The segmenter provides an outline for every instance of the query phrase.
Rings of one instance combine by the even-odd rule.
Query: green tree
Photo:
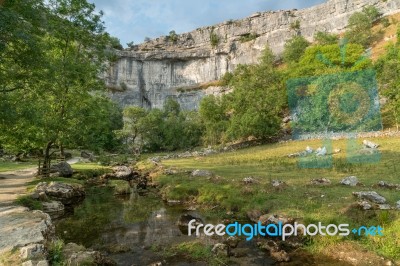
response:
[[[339,39],[337,35],[319,31],[319,32],[316,33],[314,37],[315,41],[320,45],[327,45],[334,44],[338,44]]]
[[[229,117],[225,113],[225,109],[222,103],[222,98],[217,98],[213,94],[202,99],[200,103],[199,114],[205,128],[203,138],[204,143],[214,145],[224,141],[224,136],[228,126],[229,121]]]
[[[259,65],[247,66],[240,66],[235,70],[233,79],[229,82],[233,89],[232,93],[225,96],[227,103],[227,109],[230,113],[230,121],[227,132],[230,139],[237,139],[246,138],[252,136],[257,138],[264,139],[274,136],[279,132],[281,119],[280,117],[285,101],[285,92],[282,83],[282,78],[280,74],[274,67],[275,58],[271,50],[267,48],[263,53]]]
[[[345,37],[352,43],[359,44],[365,47],[367,47],[371,44],[372,38],[372,21],[370,17],[370,16],[363,12],[356,12],[349,18],[348,29],[345,34]]]
[[[302,55],[306,49],[310,44],[304,37],[300,36],[296,36],[286,42],[284,49],[283,56],[284,62],[288,63],[297,62]]]

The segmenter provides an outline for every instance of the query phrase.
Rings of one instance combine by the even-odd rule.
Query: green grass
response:
[[[371,140],[381,145],[382,157],[380,161],[374,164],[349,164],[346,159],[346,140],[333,140],[333,149],[340,148],[342,152],[334,156],[333,167],[326,169],[303,169],[298,167],[296,158],[288,158],[287,154],[304,150],[307,145],[315,149],[323,145],[321,141],[316,140],[308,141],[297,141],[254,147],[233,152],[215,155],[202,158],[192,158],[165,160],[161,162],[167,167],[174,167],[187,170],[200,169],[206,169],[215,173],[219,177],[210,179],[198,177],[194,178],[184,174],[174,175],[159,175],[157,179],[161,186],[163,195],[167,198],[191,201],[195,201],[205,209],[219,209],[221,216],[228,211],[237,211],[237,217],[244,217],[247,210],[259,209],[296,218],[300,221],[307,223],[318,221],[325,223],[348,223],[352,226],[367,225],[384,225],[385,231],[393,237],[386,236],[379,238],[363,238],[359,240],[327,237],[323,239],[315,238],[310,248],[326,247],[341,241],[354,241],[381,255],[394,259],[399,260],[400,256],[399,241],[400,237],[399,212],[393,210],[386,213],[382,211],[357,211],[352,205],[357,201],[352,195],[353,191],[373,190],[384,196],[392,207],[400,198],[398,191],[370,187],[381,180],[393,183],[400,183],[398,176],[400,160],[400,139],[392,138],[375,138]],[[339,184],[341,179],[354,174],[366,186],[362,187],[347,187]],[[333,183],[329,186],[314,186],[310,185],[311,178],[328,177]],[[289,186],[282,190],[277,190],[270,185],[271,179],[278,179],[286,182]],[[244,185],[241,181],[245,176],[253,176],[258,180],[257,184]]]
[[[16,199],[15,203],[22,206],[27,207],[32,210],[42,210],[43,208],[42,203],[39,201],[34,199],[29,195],[22,195],[24,196],[20,196]]]
[[[5,172],[9,171],[20,170],[30,168],[37,167],[37,163],[36,165],[33,161],[23,162],[4,162],[0,161],[0,172]]]

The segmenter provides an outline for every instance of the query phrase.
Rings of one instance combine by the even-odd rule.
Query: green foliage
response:
[[[169,37],[168,35],[169,40],[173,43],[176,43],[178,39],[178,36],[174,30],[173,30],[169,32]]]
[[[220,39],[218,35],[214,32],[214,29],[212,29],[210,33],[210,42],[211,46],[215,48],[219,43]]]
[[[397,128],[399,128],[400,116],[400,97],[398,89],[400,85],[400,80],[399,76],[400,70],[400,48],[399,43],[390,45],[386,49],[386,53],[376,62],[375,66],[377,70],[378,74],[378,78],[380,90],[381,95],[385,97],[388,101],[384,108],[391,114],[391,120],[393,121]]]
[[[0,79],[3,79],[0,97],[2,104],[0,108],[0,119],[1,141],[8,150],[25,151],[36,149],[46,149],[46,162],[49,162],[49,150],[54,147],[66,146],[71,147],[112,148],[116,145],[112,130],[122,125],[118,108],[107,99],[100,94],[105,88],[104,83],[100,77],[106,66],[105,62],[114,55],[109,47],[119,46],[116,38],[111,38],[104,30],[104,26],[101,20],[102,12],[97,13],[93,4],[83,1],[61,0],[63,1],[27,1],[7,1],[6,7],[1,9],[0,20],[4,19],[4,25],[11,22],[13,27],[2,27],[4,40],[7,45],[0,53],[5,52],[11,56],[1,58],[10,58],[0,63],[0,69],[13,70],[14,74],[10,75],[1,71]],[[19,58],[12,59],[12,55]]]
[[[27,207],[32,210],[42,210],[43,207],[41,202],[32,198],[30,195],[22,195],[24,196],[19,196],[16,200],[16,204],[26,207]]]
[[[283,58],[286,63],[297,62],[303,54],[306,49],[310,44],[304,37],[300,36],[296,36],[286,42],[283,54]]]
[[[327,45],[334,44],[338,44],[339,38],[337,35],[319,31],[314,36],[315,41],[320,45]]]
[[[372,43],[373,39],[372,28],[372,23],[380,18],[381,14],[374,6],[369,6],[364,8],[362,12],[356,12],[349,18],[348,29],[346,32],[345,36],[351,43],[360,44],[365,47],[367,47]]]
[[[291,23],[290,25],[290,29],[295,31],[299,31],[301,27],[301,24],[299,20],[295,20],[297,21]]]
[[[170,98],[166,102],[163,110],[155,109],[148,111],[138,107],[129,107],[124,110],[124,128],[116,133],[121,137],[130,150],[138,148],[140,150],[143,148],[149,151],[166,150],[170,151],[178,149],[188,148],[196,146],[200,144],[200,140],[202,133],[202,126],[200,120],[195,112],[187,112],[181,111],[180,106],[178,102]]]
[[[131,42],[127,43],[127,45],[129,48],[133,48],[135,44],[134,43],[132,40]]]
[[[242,43],[250,41],[255,39],[259,37],[259,35],[255,33],[250,33],[240,36],[239,42],[240,41]]]
[[[282,110],[285,94],[281,84],[282,80],[280,75],[274,67],[275,58],[270,50],[266,48],[258,65],[238,66],[234,72],[229,78],[229,86],[233,88],[233,92],[222,97],[218,98],[212,96],[204,98],[201,102],[199,112],[205,126],[204,142],[213,144],[229,140],[235,140],[249,137],[253,137],[264,139],[276,135],[280,128],[280,120],[279,115]]]
[[[51,242],[48,249],[48,256],[50,264],[55,266],[59,266],[64,265],[63,260],[63,249],[65,244],[64,244],[63,240],[59,239],[58,239]]]
[[[110,44],[112,48],[119,50],[123,50],[123,46],[121,44],[119,39],[115,37],[110,37]]]

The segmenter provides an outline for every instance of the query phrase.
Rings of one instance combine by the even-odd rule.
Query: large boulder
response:
[[[54,238],[55,233],[53,224],[49,215],[41,211],[31,211],[27,208],[23,207],[11,206],[0,208],[0,254],[19,248],[26,247],[25,249],[21,251],[25,258],[29,258],[29,256],[34,254],[37,255],[43,250],[41,245],[46,245],[50,240]],[[36,246],[37,243],[40,246]]]
[[[52,182],[49,184],[46,182],[41,182],[36,186],[35,190],[37,193],[44,192],[48,197],[52,199],[60,202],[65,205],[69,205],[77,203],[83,200],[85,196],[85,192],[83,186],[78,184],[69,184],[57,182]]]
[[[131,168],[127,166],[115,166],[117,167],[113,167],[113,177],[117,179],[120,179],[129,180],[132,178],[133,174],[133,172]]]
[[[54,173],[58,173],[58,176],[63,177],[71,177],[73,174],[73,170],[71,166],[66,162],[61,162],[57,164],[51,166],[51,172]]]
[[[352,194],[362,200],[367,200],[374,203],[380,204],[384,204],[386,203],[386,199],[382,196],[377,193],[378,192],[372,191],[364,191],[360,192],[353,192]]]

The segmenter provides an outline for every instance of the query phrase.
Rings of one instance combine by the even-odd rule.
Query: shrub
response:
[[[212,47],[216,47],[217,46],[219,42],[219,38],[217,34],[212,30],[210,34],[210,43]]]

